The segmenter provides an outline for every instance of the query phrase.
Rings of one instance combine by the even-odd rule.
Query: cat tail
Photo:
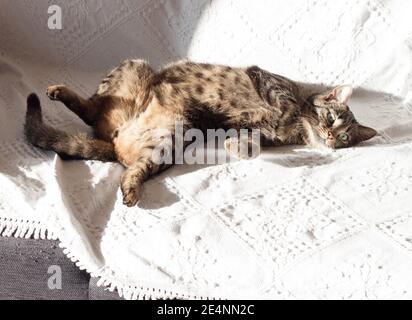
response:
[[[31,93],[27,98],[27,107],[25,123],[24,128],[24,132],[27,140],[32,144],[38,147],[46,149],[51,149],[54,142],[60,138],[63,134],[63,132],[50,127],[44,124],[42,118],[42,112],[39,98],[35,93]]]
[[[27,106],[26,117],[24,127],[24,133],[27,140],[33,145],[46,150],[52,150],[59,154],[64,159],[88,159],[104,161],[116,161],[116,157],[112,143],[88,137],[83,134],[70,134],[47,125],[43,122],[41,105],[38,97],[35,93],[31,93],[27,99]]]

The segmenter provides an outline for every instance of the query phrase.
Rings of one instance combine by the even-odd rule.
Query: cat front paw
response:
[[[225,150],[232,156],[238,159],[249,160],[255,158],[259,155],[261,150],[260,145],[251,139],[243,139],[233,138],[229,138],[225,140],[224,145]]]
[[[46,94],[51,100],[55,100],[59,101],[63,99],[64,97],[64,92],[66,91],[66,87],[63,85],[52,85],[54,86],[49,86],[46,90]]]

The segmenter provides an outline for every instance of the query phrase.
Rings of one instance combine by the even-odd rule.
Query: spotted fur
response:
[[[71,135],[47,125],[42,120],[40,101],[34,93],[28,97],[25,134],[29,142],[41,148],[53,150],[65,159],[92,159],[106,161],[119,161],[127,168],[120,182],[125,205],[132,206],[137,203],[142,184],[147,179],[170,165],[155,163],[152,158],[153,150],[161,143],[157,134],[158,129],[166,129],[174,133],[175,121],[183,121],[185,131],[190,128],[207,129],[260,129],[262,145],[309,144],[317,147],[326,145],[332,148],[347,147],[372,137],[376,131],[358,124],[346,104],[348,89],[343,87],[334,91],[307,96],[296,83],[284,77],[270,73],[257,67],[241,68],[185,61],[174,63],[156,72],[143,60],[126,60],[103,79],[94,95],[87,99],[83,98],[63,85],[50,86],[46,93],[50,99],[60,101],[94,129],[94,138],[83,135]],[[345,142],[338,140],[344,130],[349,137]],[[337,123],[329,123],[331,118],[331,112]],[[173,151],[173,142],[166,142]]]

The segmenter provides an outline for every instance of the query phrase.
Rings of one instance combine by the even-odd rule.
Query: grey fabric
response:
[[[25,239],[20,239],[0,237],[0,299],[88,299],[89,283],[90,276],[84,271],[80,271],[63,253],[56,241]],[[48,282],[50,277],[57,274],[53,269],[51,274],[48,273],[50,266],[57,266],[61,268],[61,289],[49,289]]]
[[[23,239],[0,237],[0,300],[25,299],[88,300],[117,300],[121,299],[116,292],[111,292],[102,287],[97,287],[97,278],[91,278],[87,272],[79,270],[64,254],[56,241],[45,240]],[[61,289],[50,289],[48,285],[50,278],[56,275],[55,270],[57,265],[61,270]]]
[[[123,300],[119,296],[117,292],[111,292],[106,288],[97,286],[97,278],[92,278],[90,279],[89,292],[89,300]]]

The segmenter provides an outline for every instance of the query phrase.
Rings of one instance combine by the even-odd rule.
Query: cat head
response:
[[[347,104],[352,95],[353,90],[351,86],[343,85],[335,88],[329,91],[324,94],[316,95],[312,98],[312,104],[317,115],[317,121],[312,124],[312,128],[320,139],[328,147],[333,149],[351,147],[363,141],[369,140],[377,134],[376,130],[359,124],[350,110]]]

